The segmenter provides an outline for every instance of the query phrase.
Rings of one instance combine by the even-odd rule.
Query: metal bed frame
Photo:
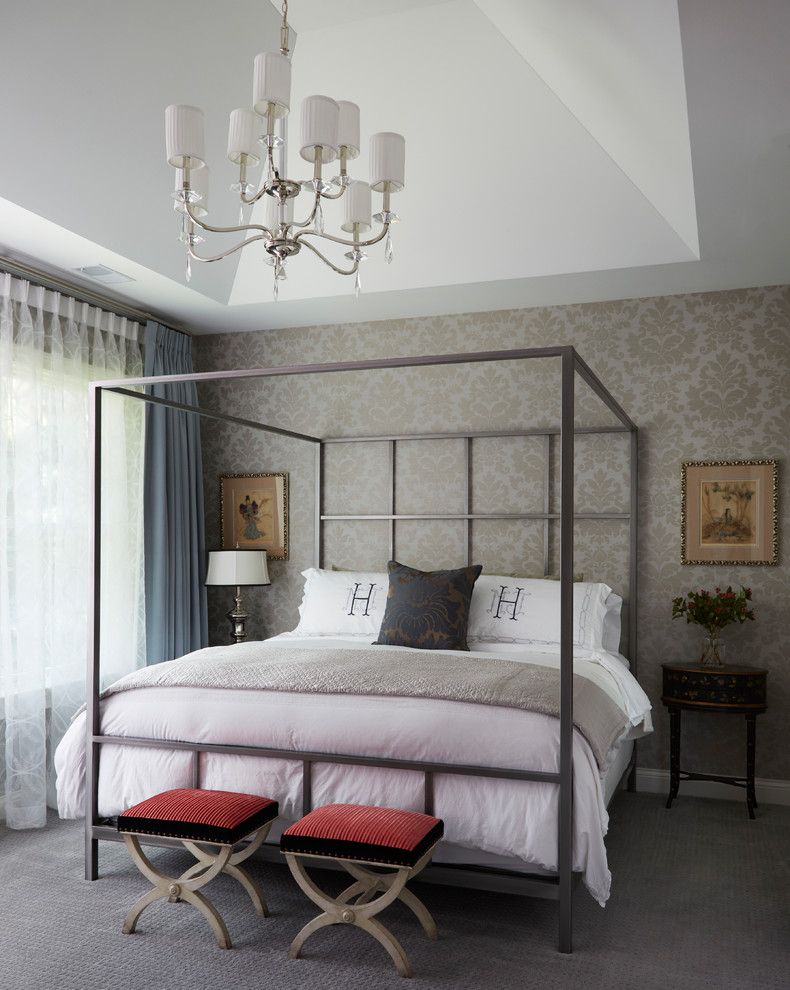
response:
[[[303,770],[303,814],[312,808],[312,767],[315,762],[415,770],[424,774],[424,804],[427,814],[433,811],[433,777],[437,773],[549,782],[558,786],[558,868],[555,874],[533,875],[474,866],[432,865],[422,877],[440,883],[547,898],[559,902],[559,952],[572,952],[572,895],[580,877],[572,870],[573,784],[572,751],[572,707],[573,523],[578,518],[622,519],[629,523],[628,635],[631,669],[636,676],[636,617],[637,583],[636,550],[638,433],[635,425],[571,346],[552,347],[357,361],[96,382],[92,384],[93,599],[87,677],[85,879],[98,878],[98,841],[119,839],[116,829],[98,816],[99,755],[104,744],[139,747],[163,747],[192,751],[193,786],[200,786],[199,753],[224,753],[301,761]],[[393,556],[395,525],[398,520],[449,519],[465,521],[468,556],[472,522],[485,519],[521,519],[544,520],[544,560],[548,560],[550,524],[559,522],[560,558],[560,770],[555,773],[362,757],[348,754],[288,751],[254,747],[103,735],[100,728],[100,576],[102,395],[105,391],[315,444],[315,564],[320,567],[323,523],[333,520],[386,520],[389,525],[390,556]],[[559,427],[507,431],[438,433],[364,437],[316,437],[148,395],[140,387],[173,382],[201,382],[300,375],[535,359],[560,358],[561,411]],[[470,450],[475,438],[530,435],[544,438],[544,506],[539,513],[478,513],[470,511]],[[462,513],[397,514],[394,503],[396,445],[403,440],[462,439],[467,478],[466,504]],[[381,441],[389,445],[389,509],[384,515],[324,515],[322,490],[324,455],[327,444]],[[573,514],[574,437],[582,433],[626,433],[630,435],[630,504],[628,512]],[[577,374],[614,415],[620,425],[574,428],[575,381]],[[549,463],[551,437],[559,438],[560,512],[550,512]],[[635,788],[635,750],[626,773],[630,790]]]

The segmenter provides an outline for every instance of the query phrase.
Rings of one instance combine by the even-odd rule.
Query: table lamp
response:
[[[235,607],[226,615],[233,627],[232,637],[237,644],[246,638],[244,623],[251,616],[242,607],[241,586],[251,586],[270,585],[270,581],[267,565],[267,554],[265,550],[244,550],[238,548],[209,552],[208,570],[205,582],[207,586],[236,586]]]

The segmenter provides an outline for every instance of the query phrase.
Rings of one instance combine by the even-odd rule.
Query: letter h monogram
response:
[[[523,589],[519,588],[515,588],[516,596],[514,599],[508,599],[504,597],[507,591],[507,586],[500,586],[500,591],[498,600],[496,604],[496,608],[494,618],[503,618],[502,611],[504,605],[506,612],[508,606],[512,606],[512,613],[507,617],[514,621],[517,619],[517,610],[520,599],[523,593]]]
[[[364,608],[361,614],[366,616],[369,614],[368,610],[370,606],[374,587],[374,583],[370,584],[367,594],[359,594],[360,583],[356,581],[351,599],[349,615],[355,615],[355,607],[357,602],[364,602]]]

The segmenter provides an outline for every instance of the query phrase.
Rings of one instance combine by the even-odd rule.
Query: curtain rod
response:
[[[183,328],[165,322],[158,317],[122,303],[54,275],[46,273],[0,254],[0,268],[13,276],[20,277],[53,291],[64,292],[80,301],[95,305],[121,316],[133,319],[144,324],[149,320],[153,320],[169,329],[191,337],[191,332]]]

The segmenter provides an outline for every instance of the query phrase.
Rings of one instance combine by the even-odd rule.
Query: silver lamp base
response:
[[[250,614],[243,608],[242,604],[241,589],[237,586],[235,601],[235,607],[226,615],[232,625],[232,637],[235,643],[240,643],[246,638],[245,621],[250,618]]]

